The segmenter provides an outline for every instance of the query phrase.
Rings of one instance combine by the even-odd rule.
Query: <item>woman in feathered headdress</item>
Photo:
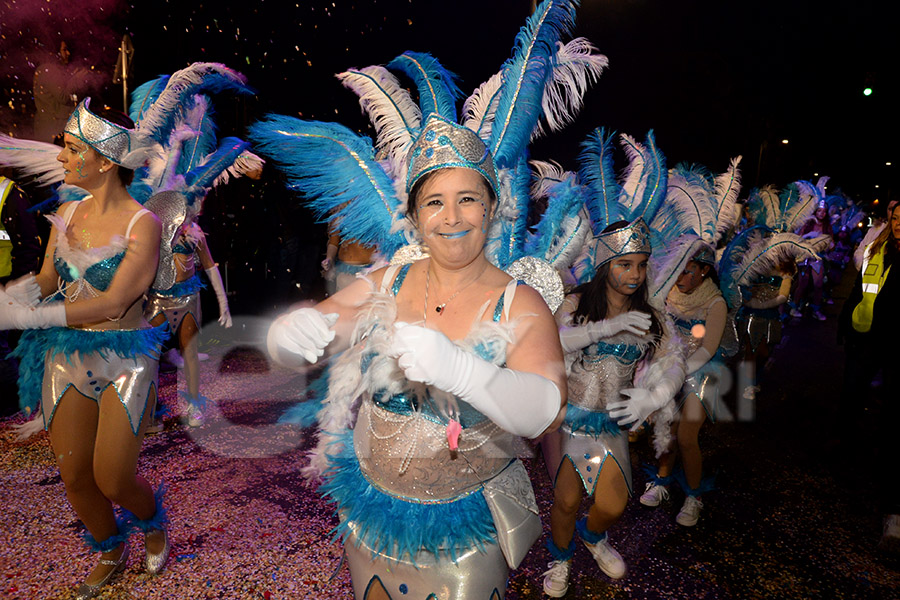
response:
[[[217,144],[211,104],[207,95],[195,93],[201,89],[208,92],[229,90],[238,93],[252,93],[241,74],[223,68],[211,69],[209,63],[196,63],[170,76],[163,76],[137,87],[132,95],[131,114],[152,132],[157,150],[149,165],[138,173],[139,199],[159,216],[163,223],[163,241],[158,272],[145,306],[145,315],[152,325],[167,324],[182,358],[187,390],[181,392],[180,413],[189,426],[195,427],[203,423],[206,398],[200,394],[199,333],[201,320],[199,292],[203,288],[197,268],[198,263],[213,287],[219,305],[219,324],[226,328],[231,326],[231,318],[224,286],[217,264],[213,261],[205,235],[197,223],[205,196],[213,186],[228,181],[230,175],[239,176],[262,168],[263,161],[247,150],[249,144],[233,137],[224,138]],[[163,426],[158,419],[152,427],[157,430]]]
[[[615,580],[625,575],[626,563],[609,542],[607,531],[622,515],[632,490],[628,437],[622,428],[638,429],[650,415],[667,406],[683,382],[683,361],[664,315],[649,304],[647,270],[651,247],[651,231],[644,220],[652,220],[666,193],[665,161],[650,134],[645,145],[623,135],[623,144],[631,161],[622,185],[617,184],[612,168],[611,137],[599,128],[588,139],[580,159],[582,181],[588,189],[587,203],[596,233],[587,242],[577,269],[580,284],[566,298],[557,314],[562,346],[567,353],[569,402],[561,430],[544,440],[544,453],[554,484],[554,500],[550,515],[551,536],[546,545],[553,559],[543,577],[544,592],[551,597],[565,596],[575,547],[574,533],[576,529],[601,570]],[[658,413],[656,431],[663,434],[658,443],[667,444],[671,407]],[[576,519],[584,494],[594,497],[587,518]],[[642,360],[645,366],[643,375],[636,378],[636,371]]]
[[[98,564],[77,591],[77,598],[91,598],[127,564],[129,527],[138,523],[145,526],[146,567],[150,573],[160,572],[169,549],[160,491],[155,496],[148,482],[136,474],[137,458],[157,393],[157,357],[166,332],[149,326],[142,316],[143,296],[151,284],[158,260],[160,222],[129,195],[126,189],[135,168],[144,163],[143,143],[127,116],[110,112],[92,112],[87,98],[76,108],[66,125],[63,150],[57,152],[64,182],[89,192],[85,200],[64,203],[50,219],[53,226],[41,272],[9,286],[5,292],[14,298],[0,308],[0,327],[44,329],[25,333],[15,353],[22,361],[20,369],[20,399],[28,405],[40,403],[68,498],[87,530],[85,539],[91,549],[102,554]],[[113,503],[130,512],[131,518],[124,521],[116,518]]]
[[[821,257],[817,259],[805,259],[799,266],[798,282],[792,298],[790,315],[794,318],[801,318],[803,308],[808,298],[813,318],[820,321],[826,320],[826,316],[821,312],[826,274],[828,269],[826,260]],[[804,239],[813,240],[816,248],[823,254],[832,244],[833,231],[824,189],[829,177],[821,177],[815,187],[804,181],[797,182],[797,187],[815,202],[815,211],[795,231]],[[794,191],[789,187],[786,192]]]
[[[714,423],[718,414],[719,384],[724,375],[723,352],[720,346],[728,319],[728,308],[719,289],[716,273],[716,247],[734,226],[739,210],[736,201],[740,190],[739,157],[732,161],[728,170],[713,180],[704,169],[678,166],[669,173],[666,203],[651,225],[668,240],[654,262],[655,280],[652,286],[654,297],[665,297],[666,312],[670,315],[684,344],[687,377],[681,391],[673,432],[677,445],[671,445],[659,459],[657,469],[649,472],[650,479],[639,501],[645,506],[656,507],[669,496],[669,485],[675,481],[675,462],[680,456],[684,476],[677,478],[687,497],[675,520],[680,526],[696,525],[703,505],[701,495],[711,489],[711,478],[703,478],[703,461],[698,439],[700,430],[707,418]]]
[[[378,160],[370,141],[337,125],[274,116],[250,128],[255,147],[285,169],[293,188],[304,192],[320,217],[336,215],[337,227],[350,239],[375,246],[391,266],[375,270],[316,306],[284,315],[273,324],[268,339],[271,354],[278,362],[299,367],[316,361],[327,352],[344,351],[332,365],[327,399],[318,415],[320,442],[305,473],[322,481],[321,490],[336,503],[356,598],[402,597],[487,600],[504,597],[509,568],[515,568],[540,534],[538,511],[527,475],[519,459],[520,436],[535,438],[558,425],[565,399],[565,376],[555,323],[541,295],[503,272],[526,252],[530,175],[524,151],[542,115],[554,129],[574,106],[601,63],[584,41],[557,46],[558,38],[573,27],[574,2],[541,2],[518,37],[512,58],[464,104],[464,126],[456,124],[455,79],[431,56],[408,51],[386,66],[413,78],[419,93],[418,106],[386,67],[369,67],[341,74],[342,81],[358,93],[376,128]],[[565,94],[552,93],[554,85],[570,86]]]
[[[4,293],[15,298],[0,308],[0,327],[9,319],[13,328],[48,328],[25,332],[15,353],[20,359],[20,402],[25,410],[40,406],[70,501],[89,532],[84,536],[90,548],[102,553],[100,562],[77,592],[79,598],[93,597],[127,565],[128,539],[133,527],[144,532],[145,568],[150,575],[162,571],[170,548],[161,485],[154,494],[148,483],[135,473],[139,450],[157,398],[158,352],[168,335],[165,326],[151,327],[143,316],[143,298],[159,276],[160,255],[168,246],[161,233],[174,228],[168,218],[162,223],[142,205],[154,190],[143,183],[149,158],[160,152],[160,144],[193,107],[196,93],[244,86],[243,77],[219,64],[198,63],[163,83],[160,100],[135,123],[123,114],[91,111],[88,98],[80,104],[65,126],[65,149],[44,143],[5,138],[0,153],[0,162],[41,176],[42,183],[61,182],[60,196],[80,196],[84,199],[64,202],[50,220],[53,225],[45,261],[39,274],[10,285]],[[204,190],[204,177],[190,180],[196,190]],[[113,515],[113,502],[123,507],[122,519]],[[43,296],[43,304],[31,308]]]

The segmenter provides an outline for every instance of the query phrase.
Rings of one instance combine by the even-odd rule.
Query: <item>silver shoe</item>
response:
[[[100,582],[93,584],[82,583],[77,590],[75,596],[76,600],[85,600],[96,597],[101,592],[103,587],[107,584],[119,573],[125,570],[129,554],[129,548],[126,542],[123,551],[118,560],[103,559],[99,559],[99,564],[114,567]]]
[[[152,553],[148,550],[146,551],[145,562],[145,569],[148,574],[153,575],[157,575],[162,571],[170,552],[171,546],[169,537],[166,528],[153,530],[145,534],[145,550],[146,548],[146,535],[150,533],[154,533],[158,531],[162,532],[164,536],[164,547],[162,551],[156,554]]]

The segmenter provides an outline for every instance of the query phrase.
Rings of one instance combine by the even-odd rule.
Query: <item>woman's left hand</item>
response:
[[[471,357],[463,350],[457,346],[445,335],[438,331],[419,326],[398,322],[395,326],[394,337],[388,355],[394,357],[408,380],[427,384],[452,393],[461,388],[471,374],[472,366]]]

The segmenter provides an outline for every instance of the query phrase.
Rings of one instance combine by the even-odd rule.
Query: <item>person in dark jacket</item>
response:
[[[900,206],[894,206],[888,216],[887,226],[865,249],[863,262],[852,291],[841,313],[839,329],[839,342],[844,342],[846,351],[845,377],[839,408],[839,419],[858,443],[874,445],[879,467],[881,487],[880,493],[881,509],[885,515],[883,535],[879,546],[885,550],[900,551],[900,480],[893,473],[900,459],[900,447],[890,429],[900,421],[900,391],[897,386],[896,365],[890,363],[895,361],[897,355],[895,345],[900,337],[900,271],[892,268],[900,256]],[[882,405],[878,421],[881,429],[876,437],[860,435],[861,416],[867,405],[872,380],[880,370],[882,379]]]

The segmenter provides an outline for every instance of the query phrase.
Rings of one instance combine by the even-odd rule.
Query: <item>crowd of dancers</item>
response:
[[[896,326],[890,268],[900,240],[900,213],[889,206],[887,224],[861,240],[869,220],[850,198],[827,191],[827,177],[742,192],[739,156],[719,174],[688,162],[669,167],[651,131],[642,140],[598,127],[584,139],[576,167],[528,160],[529,142],[569,124],[608,62],[585,38],[566,40],[574,25],[576,3],[547,0],[538,6],[515,40],[512,57],[468,96],[459,113],[457,78],[429,53],[407,52],[386,63],[339,74],[374,125],[375,141],[341,125],[272,114],[248,128],[248,141],[216,138],[210,108],[212,94],[250,92],[242,75],[219,64],[199,63],[135,89],[129,117],[80,102],[65,126],[64,147],[4,137],[0,162],[60,187],[41,271],[0,287],[0,328],[26,330],[18,344],[20,403],[48,431],[69,501],[88,531],[85,539],[101,558],[77,591],[78,598],[94,597],[126,565],[131,531],[143,532],[147,573],[161,573],[169,552],[164,486],[153,487],[135,472],[143,436],[154,420],[159,352],[170,335],[183,355],[186,389],[180,411],[192,426],[202,425],[205,399],[199,391],[199,264],[218,298],[221,327],[232,325],[225,288],[196,219],[208,191],[231,178],[275,167],[316,215],[329,222],[331,240],[322,267],[334,284],[326,300],[279,316],[269,330],[266,346],[273,361],[297,371],[325,362],[324,392],[301,411],[318,431],[318,444],[301,470],[335,506],[356,598],[503,599],[509,574],[528,552],[546,551],[550,561],[541,583],[547,597],[566,595],[578,538],[608,578],[624,578],[628,568],[608,534],[634,493],[628,434],[650,431],[657,460],[638,502],[653,508],[677,492],[682,504],[675,521],[684,528],[696,525],[714,482],[705,470],[698,432],[724,415],[725,382],[736,372],[739,419],[752,420],[758,371],[779,342],[782,323],[791,318],[825,319],[822,309],[854,254],[861,273],[840,322],[849,347],[847,394],[863,389],[886,363],[884,348]],[[540,514],[522,458],[531,451],[524,439],[537,440],[555,492],[549,514]],[[885,505],[887,542],[900,541],[900,508]],[[534,549],[544,519],[551,524],[545,550]],[[617,143],[628,164],[615,169]],[[584,496],[591,499],[587,515],[578,518]]]

